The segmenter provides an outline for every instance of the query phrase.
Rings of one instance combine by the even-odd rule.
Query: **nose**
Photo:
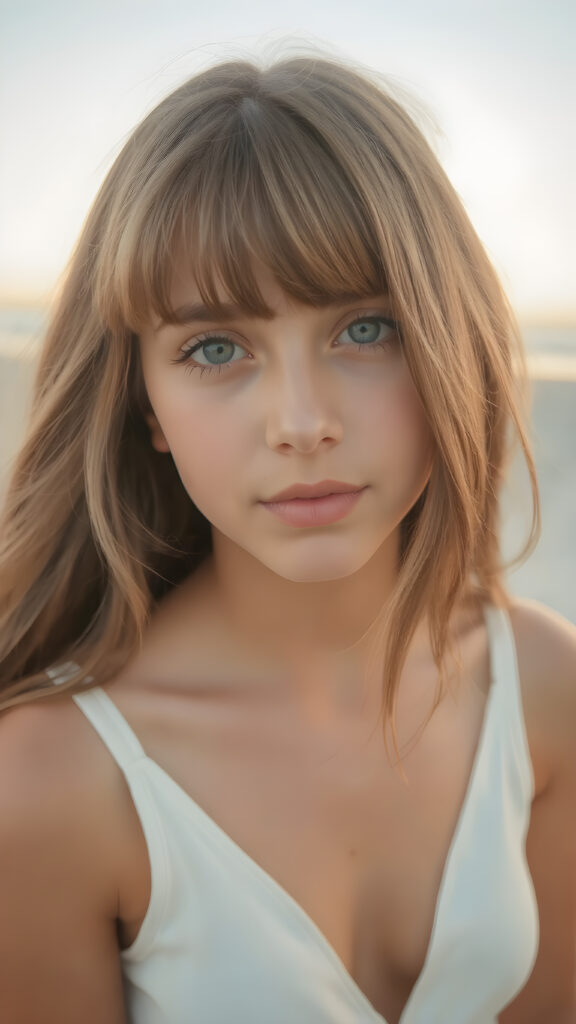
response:
[[[266,427],[266,440],[269,447],[275,449],[293,448],[304,454],[310,454],[320,445],[332,445],[340,442],[343,435],[342,418],[334,388],[328,380],[327,375],[317,368],[313,370],[310,366],[293,366],[291,370],[279,372],[272,383]]]

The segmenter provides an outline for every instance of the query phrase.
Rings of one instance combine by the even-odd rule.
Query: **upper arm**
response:
[[[538,904],[540,931],[539,948],[533,971],[524,989],[499,1019],[502,1024],[575,1024],[576,1020],[576,629],[568,622],[540,606],[522,602],[512,612],[525,707],[528,736],[546,765],[546,783],[533,802],[526,852]]]
[[[112,861],[100,828],[105,825],[105,805],[75,749],[76,738],[72,737],[70,707],[59,701],[59,708],[28,705],[6,713],[0,719],[0,900],[2,924],[0,930],[0,1018],[6,1024],[125,1024],[125,1016],[119,955],[116,937],[116,913]]]

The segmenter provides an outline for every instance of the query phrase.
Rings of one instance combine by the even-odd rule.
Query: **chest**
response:
[[[445,864],[466,794],[481,734],[486,698],[472,688],[456,701],[446,698],[438,708],[421,736],[413,735],[416,723],[407,712],[399,726],[404,774],[390,765],[384,746],[381,723],[373,721],[344,729],[329,723],[305,728],[281,708],[257,712],[245,705],[241,713],[223,702],[204,700],[149,701],[123,708],[147,751],[173,779],[253,861],[295,900],[339,957],[349,975],[390,1024],[397,1022],[426,958]],[[128,945],[137,934],[149,901],[144,840],[138,845],[140,868],[132,874],[125,902],[130,909],[123,922],[123,945]]]

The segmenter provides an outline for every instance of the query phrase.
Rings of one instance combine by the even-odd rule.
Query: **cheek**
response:
[[[413,382],[406,372],[384,395],[380,394],[372,405],[371,428],[375,437],[379,439],[382,456],[386,466],[397,471],[400,477],[413,476],[419,479],[429,473],[434,448],[432,435],[425,412]]]
[[[246,438],[238,428],[237,412],[229,399],[219,401],[213,389],[207,389],[205,401],[201,389],[192,387],[189,376],[180,367],[167,371],[165,367],[158,365],[149,349],[144,344],[141,348],[141,363],[147,395],[183,485],[190,498],[208,519],[216,518],[233,481],[247,461]]]
[[[169,402],[159,404],[155,407],[179,474],[186,490],[191,498],[204,514],[210,518],[211,505],[220,503],[234,477],[247,461],[246,440],[238,429],[238,421],[229,405],[215,410],[213,399],[210,408],[204,408],[200,399],[191,403],[189,392],[185,394],[180,402],[174,393]]]

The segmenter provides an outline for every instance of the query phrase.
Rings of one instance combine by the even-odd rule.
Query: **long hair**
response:
[[[498,499],[512,438],[518,439],[529,469],[534,513],[526,552],[537,537],[539,510],[535,473],[521,411],[522,352],[515,321],[495,273],[460,202],[423,133],[380,76],[334,59],[307,55],[285,58],[263,67],[250,60],[229,60],[198,73],[161,102],[132,134],[109,172],[83,228],[46,335],[35,376],[30,423],[10,478],[0,525],[0,690],[4,706],[68,691],[111,678],[137,649],[152,610],[162,595],[193,571],[211,549],[210,525],[186,493],[170,457],[152,450],[144,415],[148,406],[138,356],[138,331],[153,315],[172,321],[169,294],[176,252],[185,254],[203,301],[217,312],[219,287],[248,314],[271,317],[251,270],[254,255],[268,266],[287,295],[314,306],[387,292],[400,327],[405,357],[427,416],[435,447],[433,470],[425,491],[402,523],[398,581],[381,619],[383,708],[392,719],[399,676],[417,621],[426,614],[434,658],[440,670],[447,651],[450,613],[472,582],[481,599],[506,605],[498,536]],[[62,662],[74,666],[66,684],[55,688],[46,669]]]

